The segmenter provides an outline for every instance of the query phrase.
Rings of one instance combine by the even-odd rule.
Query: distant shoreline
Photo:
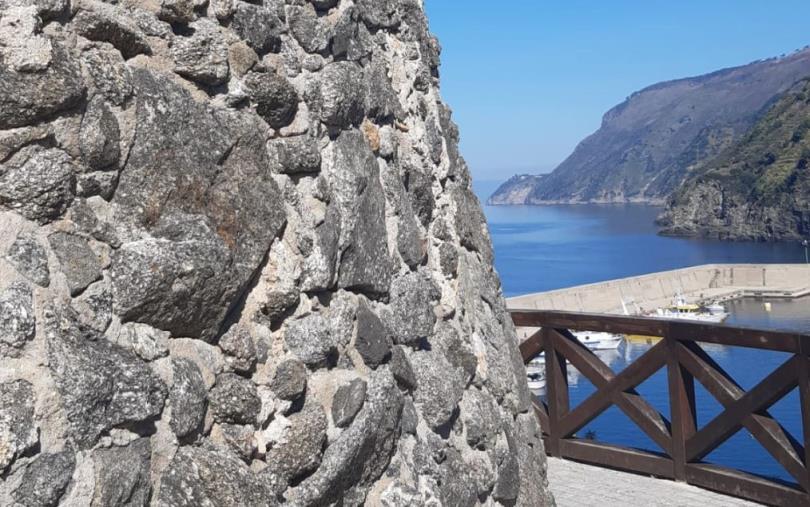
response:
[[[585,201],[577,200],[546,200],[527,203],[495,202],[490,198],[486,200],[486,205],[493,206],[542,206],[565,205],[590,205],[594,204],[601,205],[647,205],[657,207],[662,207],[666,205],[665,199],[611,200],[589,200]]]

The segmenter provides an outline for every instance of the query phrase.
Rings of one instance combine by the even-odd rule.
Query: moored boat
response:
[[[527,374],[527,380],[529,389],[534,391],[538,390],[542,390],[546,384],[545,371],[544,369],[540,371],[536,371],[531,374]]]
[[[616,349],[620,347],[624,340],[623,335],[605,332],[575,332],[574,335],[578,340],[591,350],[607,350]]]
[[[668,319],[675,319],[715,323],[721,323],[729,316],[722,305],[716,304],[705,307],[695,304],[687,304],[684,300],[679,298],[674,305],[666,308],[660,308],[656,310],[655,316]]]

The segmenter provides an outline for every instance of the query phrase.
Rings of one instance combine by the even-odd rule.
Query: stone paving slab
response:
[[[548,458],[548,479],[558,507],[587,507],[591,506],[612,507],[751,507],[760,505],[702,489],[682,483],[648,477],[577,463],[572,461],[555,458]]]

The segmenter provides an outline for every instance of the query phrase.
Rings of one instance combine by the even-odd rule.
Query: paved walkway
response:
[[[548,458],[548,479],[558,507],[586,507],[590,506],[609,507],[745,507],[760,505],[720,494],[681,483],[621,472],[582,464],[556,458]]]

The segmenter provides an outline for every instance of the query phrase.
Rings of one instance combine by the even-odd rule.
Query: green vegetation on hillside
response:
[[[780,98],[740,142],[727,149],[718,157],[695,170],[688,180],[698,183],[716,181],[727,191],[745,195],[749,200],[771,202],[792,191],[798,179],[810,166],[810,78],[802,81]],[[687,192],[690,186],[688,181],[683,190]]]
[[[670,200],[666,212],[658,219],[664,234],[704,236],[724,239],[783,240],[796,240],[810,237],[810,98],[810,78],[799,81],[776,100],[742,139],[726,149],[714,159],[696,166]]]

